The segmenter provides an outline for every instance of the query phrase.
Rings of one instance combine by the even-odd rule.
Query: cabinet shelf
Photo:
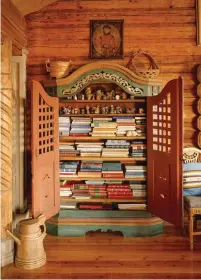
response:
[[[93,180],[100,181],[98,180],[114,181],[146,181],[146,178],[139,178],[141,177],[133,178],[124,178],[126,177],[120,178],[110,178],[98,177],[94,178],[89,176],[90,177],[72,177],[68,176],[70,177],[64,175],[60,175],[60,179],[62,180],[75,181],[82,181],[91,180],[95,181]]]
[[[72,157],[65,156],[60,154],[60,160],[91,160],[108,161],[122,161],[129,162],[142,161],[146,161],[146,158],[144,157],[131,158],[129,157],[79,157],[81,156],[74,157],[70,156]]]
[[[134,99],[118,100],[69,100],[61,99],[60,104],[65,103],[71,103],[69,104],[76,103],[93,103],[91,104],[98,103],[110,103],[108,104],[115,103],[131,103],[129,102],[134,103],[143,103],[147,100],[144,98],[140,99]]]
[[[141,117],[145,116],[145,113],[134,113],[128,114],[130,113],[126,114],[127,113],[123,114],[64,114],[59,116],[62,117],[107,117],[122,116],[134,116],[132,117],[143,116]]]
[[[115,139],[119,140],[123,139],[124,140],[143,140],[147,138],[144,136],[126,136],[128,137],[124,136],[60,136],[60,142],[63,142],[71,140],[78,140],[76,141],[83,140],[88,140],[86,141],[92,140],[109,139],[115,140]]]
[[[77,199],[69,197],[62,196],[61,199],[61,201],[70,202],[78,202],[76,203],[83,202],[88,202],[86,203],[95,202],[109,203],[116,202],[123,202],[134,203],[132,202],[139,203],[146,203],[147,201],[146,199],[140,198],[124,199],[116,199],[102,198],[98,198],[82,199]]]

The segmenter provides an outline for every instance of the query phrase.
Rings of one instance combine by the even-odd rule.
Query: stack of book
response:
[[[108,198],[113,199],[132,199],[133,197],[132,190],[131,190],[129,185],[125,185],[123,184],[119,185],[113,184],[109,184],[107,187]]]
[[[91,125],[93,128],[91,135],[94,136],[98,136],[96,137],[103,136],[115,136],[116,130],[116,122],[112,122],[112,117],[94,117]]]
[[[102,153],[102,157],[127,157],[129,156],[129,152],[128,148],[103,148]]]
[[[91,197],[88,192],[89,191],[85,192],[84,191],[82,192],[73,194],[72,198],[77,199],[85,199],[83,200],[87,199],[90,199]]]
[[[60,176],[63,177],[63,176],[68,177],[77,177],[77,169],[79,162],[80,161],[61,161],[60,164]]]
[[[59,135],[62,136],[69,136],[70,126],[70,118],[68,117],[59,117]]]
[[[75,183],[71,188],[73,196],[71,197],[76,198],[90,198],[89,194],[88,185],[83,183]]]
[[[118,116],[113,118],[117,119],[116,120],[117,126],[116,131],[116,135],[118,136],[122,136],[127,135],[125,134],[129,131],[134,131],[136,130],[135,119],[134,117],[128,116]]]
[[[91,119],[88,117],[73,117],[71,118],[72,120],[71,125],[70,136],[88,136],[90,131],[91,131]]]
[[[100,157],[101,155],[102,150],[104,142],[76,142],[75,144],[77,148],[77,152],[78,151],[80,152],[80,156],[85,157]]]
[[[142,203],[124,203],[126,204],[121,203],[119,204],[118,205],[118,209],[121,210],[146,210],[146,204]]]
[[[90,186],[91,185],[103,185],[104,184],[104,180],[100,179],[101,180],[95,180],[91,179],[93,180],[86,180],[85,183],[88,184],[89,188]]]
[[[101,178],[102,172],[101,174],[102,168],[102,162],[100,161],[82,161],[80,167],[80,171],[78,171],[78,176],[83,177],[100,178]]]
[[[125,164],[125,178],[139,178],[146,179],[147,170],[146,166],[142,166],[130,164]]]
[[[76,209],[77,207],[77,203],[73,202],[69,202],[64,200],[61,200],[60,203],[60,209]]]
[[[68,183],[66,180],[60,180],[60,196],[65,196],[69,197],[72,195],[71,186],[73,185],[69,184]]]
[[[129,151],[130,143],[128,141],[124,140],[107,140],[105,146],[107,147],[103,148],[102,155],[104,157],[128,157],[129,155]]]
[[[108,148],[128,148],[128,150],[130,146],[130,142],[126,140],[107,140],[105,144],[105,147]]]
[[[145,136],[146,134],[146,117],[142,117],[143,116],[139,117],[135,117],[136,127],[136,131],[138,134],[138,136]]]
[[[75,156],[79,155],[79,150],[78,152],[75,148],[74,142],[64,143],[61,142],[59,145],[59,153],[64,156],[64,155],[67,156],[72,157],[70,156]]]
[[[147,189],[146,184],[143,183],[145,182],[134,182],[130,181],[130,187],[133,193],[133,196],[137,198],[145,198],[147,195]]]
[[[131,145],[132,150],[131,152],[131,156],[134,157],[146,157],[147,147],[146,143],[142,140],[136,140],[132,142]]]
[[[123,173],[121,162],[103,162],[102,173],[103,178],[124,178],[124,171]]]
[[[106,198],[107,196],[107,192],[106,185],[88,185],[89,191],[90,196],[96,198]]]

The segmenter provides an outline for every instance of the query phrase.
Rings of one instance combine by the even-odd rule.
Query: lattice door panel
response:
[[[47,219],[56,214],[59,210],[60,204],[59,181],[59,150],[58,113],[59,106],[58,103],[58,98],[48,96],[39,82],[33,81],[32,96],[32,209],[34,217],[44,214]]]
[[[54,136],[55,138],[54,131],[54,123],[55,119],[53,107],[48,105],[42,97],[43,96],[39,95],[38,118],[38,125],[39,125],[38,129],[39,135],[38,134],[39,139],[38,146],[38,151],[39,155],[52,151],[54,151]]]
[[[169,92],[166,97],[167,98],[164,98],[162,102],[160,102],[156,105],[152,105],[153,115],[153,123],[152,121],[153,129],[153,149],[154,151],[167,152],[171,153],[171,101],[171,95]]]
[[[183,119],[182,115],[183,111],[183,104],[182,100],[183,92],[183,88],[182,79],[180,78],[177,80],[173,80],[168,83],[159,95],[153,97],[149,97],[147,103],[147,156],[148,160],[147,164],[148,195],[148,211],[153,214],[165,220],[178,226],[181,226],[183,222],[182,219],[182,156],[183,146],[182,142],[183,132]]]

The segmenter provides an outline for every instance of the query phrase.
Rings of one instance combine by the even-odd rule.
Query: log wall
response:
[[[140,48],[151,53],[159,66],[160,70],[160,77],[164,84],[169,80],[182,75],[184,79],[184,140],[185,144],[196,144],[196,87],[197,83],[196,78],[196,67],[201,61],[201,47],[196,46],[196,0],[145,0],[141,1],[137,0],[101,0],[97,1],[87,0],[62,0],[50,5],[39,11],[26,16],[28,44],[29,51],[28,58],[28,80],[36,79],[40,81],[48,78],[45,67],[45,62],[48,58],[51,60],[65,60],[72,59],[74,69],[92,61],[89,57],[90,35],[89,21],[99,19],[124,19],[124,59],[114,60],[114,62],[125,66],[128,62],[132,50],[136,51]]]

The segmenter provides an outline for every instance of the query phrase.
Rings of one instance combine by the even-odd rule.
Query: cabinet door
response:
[[[183,140],[183,116],[182,112],[183,108],[183,81],[181,77],[178,79],[170,80],[159,95],[147,98],[147,171],[148,193],[148,211],[153,214],[179,227],[183,226],[183,216],[182,212],[183,202],[182,177],[182,162]]]
[[[59,210],[60,204],[59,181],[59,150],[58,111],[58,98],[48,96],[39,82],[33,80],[32,89],[32,139],[32,213],[34,217],[44,214],[47,219],[56,214]]]

